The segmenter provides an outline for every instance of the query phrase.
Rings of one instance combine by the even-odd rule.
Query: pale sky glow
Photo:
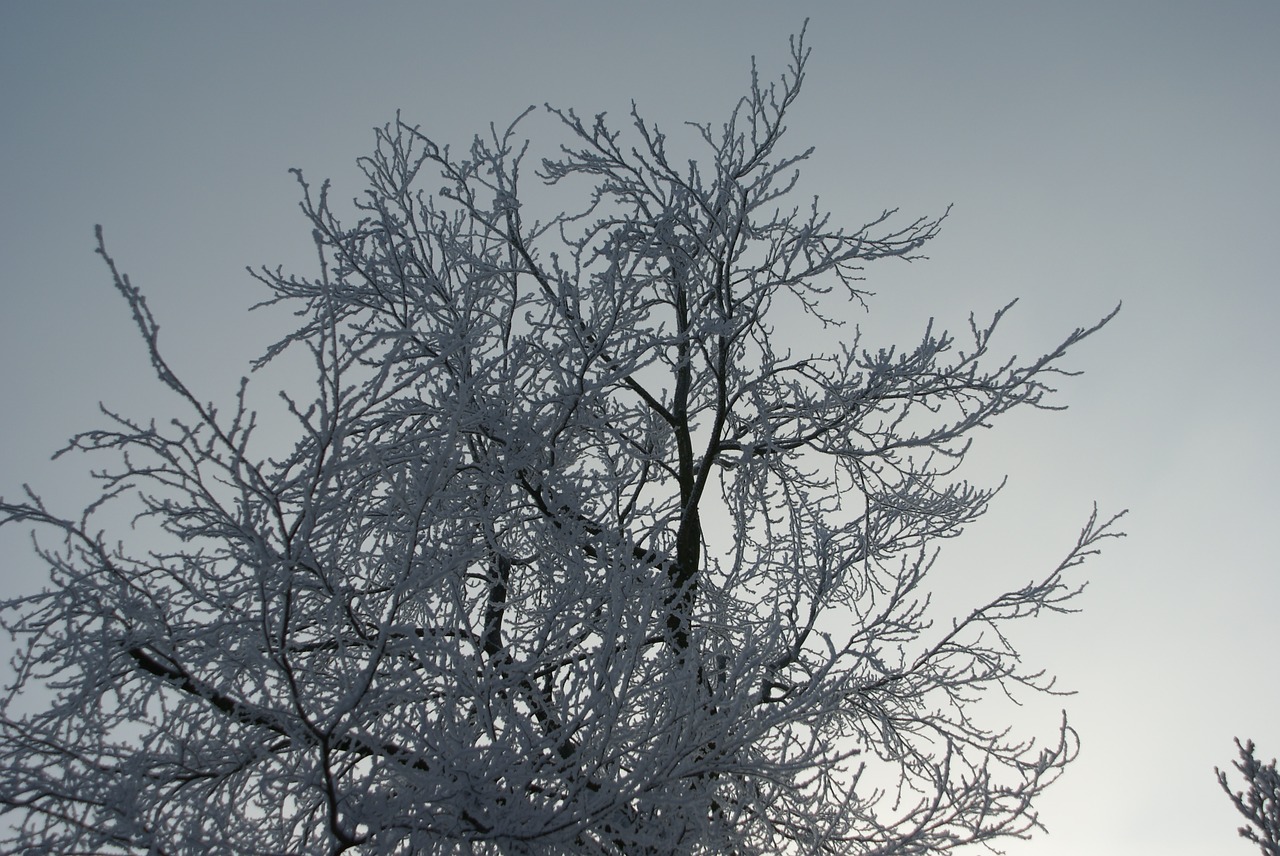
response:
[[[989,516],[944,554],[943,598],[968,597],[1027,579],[1062,557],[1096,499],[1103,513],[1129,507],[1128,536],[1083,571],[1091,581],[1080,614],[1022,628],[1026,660],[1057,674],[1076,696],[1027,709],[1028,732],[1050,735],[1060,705],[1084,741],[1081,757],[1040,806],[1050,835],[1006,846],[1012,856],[1246,856],[1257,849],[1236,837],[1237,819],[1212,774],[1233,759],[1232,737],[1252,737],[1267,760],[1280,754],[1280,568],[1274,545],[1280,494],[1275,326],[1280,317],[1280,281],[1274,259],[1280,223],[1280,5],[1273,2],[874,3],[582,2],[537,3],[8,3],[0,12],[0,227],[0,494],[15,498],[26,481],[71,514],[84,461],[47,461],[68,435],[98,425],[97,401],[135,416],[169,417],[173,403],[152,384],[145,353],[93,247],[93,224],[102,223],[115,260],[147,294],[170,359],[204,397],[222,401],[275,333],[270,316],[243,312],[264,295],[245,265],[313,271],[314,254],[289,167],[332,181],[339,200],[360,193],[354,161],[372,146],[371,128],[403,116],[458,144],[538,103],[623,116],[634,98],[644,115],[674,129],[685,120],[720,122],[745,88],[753,53],[766,80],[783,71],[788,36],[808,17],[813,59],[789,127],[792,147],[817,147],[801,185],[850,226],[897,206],[908,219],[956,206],[925,262],[868,268],[871,313],[853,316],[870,342],[910,344],[931,315],[952,329],[1020,298],[1004,325],[1004,349],[1028,356],[1125,303],[1119,318],[1067,362],[1086,373],[1061,383],[1062,413],[1017,415],[980,439],[968,475],[980,481],[1011,479]],[[0,586],[11,593],[39,586],[41,574],[21,533],[0,532]],[[537,116],[525,133],[554,132],[554,124]]]

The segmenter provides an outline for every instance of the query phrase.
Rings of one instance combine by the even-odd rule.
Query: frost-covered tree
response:
[[[1243,744],[1237,739],[1236,744],[1241,759],[1232,763],[1234,768],[1244,777],[1246,791],[1233,791],[1225,771],[1215,768],[1219,784],[1248,824],[1238,829],[1240,836],[1258,845],[1264,856],[1280,856],[1280,776],[1274,759],[1265,764],[1254,757],[1255,746],[1251,739]]]
[[[1108,320],[1076,330],[1033,360],[995,358],[989,348],[1005,310],[955,336],[931,326],[909,347],[877,347],[841,327],[828,353],[787,350],[771,324],[797,316],[823,331],[863,306],[866,262],[913,257],[938,232],[941,218],[898,223],[892,211],[841,229],[813,202],[790,202],[806,153],[784,148],[784,118],[800,92],[808,51],[797,37],[787,72],[771,87],[756,78],[722,125],[691,125],[688,156],[634,109],[625,127],[550,109],[567,143],[532,169],[518,121],[455,152],[400,119],[378,131],[374,152],[359,162],[369,183],[346,220],[328,188],[296,175],[320,262],[311,276],[263,268],[254,275],[301,320],[258,362],[306,353],[315,385],[292,379],[283,395],[295,433],[290,448],[264,450],[245,386],[235,407],[215,410],[178,378],[157,346],[157,325],[141,292],[97,243],[164,384],[185,412],[161,423],[110,413],[110,426],[76,436],[69,448],[115,461],[96,471],[102,490],[82,515],[62,516],[33,495],[0,505],[3,523],[34,526],[49,582],[41,592],[4,603],[4,625],[18,642],[16,678],[3,710],[0,797],[9,825],[4,849],[32,853],[782,853],[927,854],[1031,833],[1037,798],[1075,756],[1076,737],[1064,721],[1049,741],[1025,741],[983,718],[988,695],[1052,687],[1042,672],[1023,667],[1007,633],[1012,621],[1069,609],[1081,584],[1067,573],[1115,531],[1094,514],[1059,566],[934,624],[927,593],[938,545],[984,514],[995,492],[958,474],[972,435],[1015,408],[1047,408],[1066,352]],[[136,517],[133,530],[99,532],[101,514],[121,507]]]

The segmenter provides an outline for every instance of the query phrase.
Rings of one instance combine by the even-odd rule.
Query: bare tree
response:
[[[1233,791],[1225,771],[1215,768],[1219,784],[1237,809],[1252,826],[1239,827],[1240,836],[1258,845],[1264,856],[1280,856],[1280,779],[1275,758],[1265,765],[1254,757],[1255,744],[1250,740],[1243,744],[1238,739],[1235,741],[1241,760],[1233,762],[1233,766],[1244,778],[1247,791]]]
[[[12,825],[4,845],[29,852],[688,853],[924,854],[1029,834],[1038,824],[1034,801],[1076,755],[1076,737],[1065,721],[1049,742],[1027,742],[979,721],[976,703],[997,691],[1051,690],[1052,680],[1022,665],[1006,631],[1013,620],[1069,610],[1081,584],[1067,574],[1115,530],[1094,513],[1060,565],[935,627],[925,585],[940,544],[985,512],[995,492],[958,477],[972,434],[1014,408],[1048,408],[1065,353],[1111,318],[1077,330],[1032,361],[995,359],[989,346],[1007,307],[958,338],[931,326],[913,346],[872,348],[848,329],[833,353],[789,353],[770,324],[793,311],[825,330],[864,301],[863,264],[913,256],[938,232],[941,218],[899,223],[889,211],[852,230],[834,227],[816,204],[786,208],[807,153],[784,149],[784,117],[799,94],[808,53],[800,36],[778,84],[752,83],[723,126],[691,125],[695,159],[676,158],[667,137],[633,108],[627,133],[570,111],[549,110],[569,141],[535,173],[551,189],[525,192],[527,147],[512,123],[456,154],[401,119],[379,130],[353,223],[341,220],[328,188],[297,177],[320,259],[313,277],[262,269],[254,275],[302,320],[258,362],[302,349],[314,367],[315,388],[281,393],[297,427],[293,448],[265,457],[244,388],[229,414],[206,404],[169,368],[144,296],[97,243],[165,385],[181,399],[187,415],[162,425],[110,413],[110,427],[78,435],[69,447],[117,461],[97,474],[103,490],[82,516],[60,517],[35,495],[2,505],[3,520],[57,534],[38,543],[51,580],[43,592],[4,603],[4,624],[21,643],[4,715],[0,799]],[[138,516],[135,532],[99,533],[98,514],[122,505]],[[583,198],[580,210],[535,217],[537,198]],[[48,704],[24,713],[18,700],[44,693]]]

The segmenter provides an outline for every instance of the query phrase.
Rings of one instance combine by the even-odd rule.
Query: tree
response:
[[[162,425],[108,412],[110,426],[78,435],[68,447],[117,461],[97,474],[102,492],[81,516],[60,517],[35,495],[2,504],[3,521],[57,534],[37,543],[49,586],[4,604],[4,624],[21,643],[4,712],[0,799],[13,825],[4,845],[27,852],[478,853],[931,853],[1028,834],[1038,825],[1035,800],[1077,753],[1066,718],[1048,743],[1025,742],[979,723],[977,704],[995,691],[1052,690],[1052,679],[1023,667],[1006,631],[1011,621],[1074,608],[1071,570],[1117,532],[1095,511],[1058,567],[935,628],[925,585],[939,546],[985,512],[996,491],[958,477],[972,434],[1014,408],[1047,408],[1066,352],[1109,320],[1078,329],[1033,361],[996,359],[990,345],[1007,306],[960,338],[928,327],[914,346],[873,348],[848,329],[833,353],[791,354],[770,324],[792,311],[826,331],[869,296],[860,279],[867,261],[913,258],[938,231],[942,217],[899,223],[891,210],[852,230],[835,228],[817,205],[784,209],[808,153],[784,149],[784,118],[799,94],[808,53],[801,34],[778,84],[752,83],[723,126],[692,125],[697,159],[677,159],[666,136],[632,107],[629,137],[606,122],[547,108],[569,140],[536,174],[551,189],[529,194],[520,119],[456,154],[401,118],[377,131],[354,223],[342,220],[328,188],[296,175],[320,260],[315,276],[252,272],[300,321],[254,365],[302,352],[314,368],[314,388],[281,393],[297,435],[291,449],[261,453],[246,380],[229,414],[204,402],[169,367],[147,302],[98,240],[98,250],[131,311],[160,382],[178,397],[186,415]],[[94,521],[117,506],[136,514],[134,531],[101,534]],[[536,218],[536,199],[575,193],[581,208]],[[23,713],[19,699],[47,692],[48,706]]]
[[[1254,828],[1247,826],[1240,827],[1238,831],[1240,836],[1258,845],[1265,856],[1280,856],[1280,778],[1275,759],[1264,765],[1254,757],[1255,744],[1250,740],[1243,744],[1237,738],[1235,742],[1241,759],[1232,765],[1244,778],[1247,791],[1232,791],[1225,771],[1215,768],[1219,784],[1237,809]]]

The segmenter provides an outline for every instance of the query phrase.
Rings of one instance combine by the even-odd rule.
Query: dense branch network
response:
[[[969,707],[992,690],[1050,689],[1043,673],[1024,670],[1005,628],[1040,611],[1067,611],[1080,586],[1068,572],[1114,535],[1113,520],[1092,516],[1060,565],[1023,588],[999,594],[937,630],[928,618],[925,583],[939,544],[982,515],[995,493],[957,476],[972,433],[1015,407],[1047,407],[1066,352],[1112,317],[1072,332],[1040,358],[996,362],[989,347],[1008,306],[961,338],[929,327],[913,347],[870,349],[852,332],[833,353],[794,354],[781,345],[770,320],[803,317],[824,328],[864,301],[863,265],[884,258],[912,258],[938,231],[942,218],[900,224],[890,210],[851,230],[836,228],[816,204],[787,209],[808,152],[786,153],[784,119],[801,89],[808,50],[794,39],[789,70],[771,87],[757,77],[722,126],[691,126],[701,156],[689,160],[633,107],[628,129],[550,109],[569,142],[533,170],[552,197],[586,192],[581,209],[535,219],[518,122],[455,153],[401,119],[379,130],[353,223],[342,220],[329,191],[296,174],[320,259],[317,276],[253,273],[301,321],[259,363],[301,349],[314,367],[314,387],[281,395],[297,429],[293,449],[261,459],[244,387],[229,417],[199,400],[167,365],[144,297],[98,245],[142,335],[160,382],[178,394],[191,415],[161,427],[108,412],[112,426],[77,436],[71,449],[117,455],[118,466],[98,473],[103,495],[79,518],[59,518],[34,496],[0,505],[0,522],[32,524],[59,537],[39,551],[52,576],[43,592],[5,603],[5,626],[23,643],[4,715],[0,801],[15,825],[5,844],[34,852],[929,853],[1026,834],[1038,824],[1033,801],[1076,754],[1069,726],[1043,745],[978,725]],[[108,541],[92,522],[102,509],[132,502],[145,548]],[[43,686],[53,695],[47,710],[21,712],[23,694]]]
[[[1242,791],[1233,790],[1226,771],[1214,768],[1219,784],[1248,825],[1238,828],[1239,836],[1258,845],[1263,856],[1280,856],[1280,778],[1275,759],[1265,763],[1255,757],[1255,745],[1251,739],[1243,743],[1235,740],[1240,760],[1233,762],[1233,767],[1243,778],[1246,788]]]

